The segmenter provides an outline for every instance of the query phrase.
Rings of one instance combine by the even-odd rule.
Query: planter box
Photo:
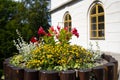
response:
[[[24,80],[39,80],[39,75],[37,70],[25,69],[24,70]]]
[[[3,62],[4,70],[5,80],[89,80],[91,78],[91,74],[95,75],[94,76],[94,80],[117,80],[118,78],[117,73],[118,65],[118,61],[115,60],[112,56],[103,54],[102,57],[104,59],[108,61],[108,63],[101,66],[98,66],[93,68],[89,70],[76,70],[78,71],[74,70],[57,72],[55,71],[39,71],[27,69],[18,68],[10,64],[9,63],[9,58],[7,59]],[[76,74],[77,72],[77,76]]]
[[[95,76],[95,79],[100,80],[105,80],[105,71],[104,66],[99,66],[94,68],[93,67],[93,72]]]
[[[78,71],[79,77],[80,80],[89,80],[90,79],[90,75],[92,71],[93,70],[87,69],[89,70],[80,70]]]
[[[39,71],[39,80],[60,80],[59,77],[59,73],[55,71]]]
[[[69,70],[67,71],[61,71],[60,74],[60,80],[76,80],[76,72],[73,70]]]

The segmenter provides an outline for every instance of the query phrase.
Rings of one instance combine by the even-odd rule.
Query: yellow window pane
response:
[[[69,31],[71,31],[71,26],[69,26]]]
[[[91,30],[96,30],[97,28],[96,29],[96,24],[91,24]]]
[[[69,20],[71,20],[71,16],[69,14]]]
[[[98,22],[104,22],[104,16],[102,15],[103,16],[98,16]]]
[[[68,23],[66,21],[64,24],[64,27],[67,27],[68,25]]]
[[[96,23],[96,17],[91,17],[91,23]]]
[[[65,18],[65,21],[67,21],[67,15]]]
[[[98,28],[99,30],[104,29],[104,23],[100,24],[98,24]]]
[[[96,14],[96,6],[94,6],[91,12],[91,14]]]
[[[100,6],[98,6],[98,13],[104,12],[103,8]]]
[[[104,31],[99,31],[98,33],[98,37],[104,37]]]
[[[97,37],[97,32],[95,31],[91,31],[91,37]]]
[[[69,26],[71,26],[71,22],[69,22]]]

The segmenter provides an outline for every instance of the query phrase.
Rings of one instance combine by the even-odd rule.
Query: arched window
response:
[[[90,39],[94,39],[92,40],[97,39],[99,40],[100,39],[105,39],[105,22],[104,15],[104,11],[103,7],[99,4],[97,4],[93,6],[90,12]]]
[[[71,17],[69,13],[66,13],[64,19],[64,27],[69,27],[69,31],[71,31],[72,21],[71,22]]]

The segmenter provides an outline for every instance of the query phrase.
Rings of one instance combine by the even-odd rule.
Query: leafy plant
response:
[[[16,46],[19,51],[19,54],[14,56],[11,60],[11,62],[13,65],[25,68],[35,69],[40,70],[63,70],[85,68],[90,68],[94,66],[93,59],[94,55],[91,53],[94,53],[86,49],[81,46],[75,45],[71,45],[70,42],[71,37],[74,35],[77,37],[79,37],[79,35],[76,28],[73,28],[70,32],[67,27],[63,28],[61,28],[58,26],[56,31],[54,28],[55,27],[50,27],[48,31],[48,33],[44,31],[45,30],[41,27],[39,28],[38,33],[39,37],[32,37],[30,42],[29,44],[25,42],[22,38],[18,32],[20,39],[17,40],[17,43],[15,40],[14,42]]]

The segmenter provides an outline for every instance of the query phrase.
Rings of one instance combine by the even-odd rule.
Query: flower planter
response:
[[[110,64],[112,68],[112,65],[114,65],[114,68],[113,68],[114,69],[113,72],[114,72],[114,78],[113,75],[112,75],[113,79],[112,80],[118,80],[118,61],[114,58],[112,56],[103,54],[102,56],[103,59],[107,60],[109,63],[104,66],[107,67],[107,69],[112,70],[110,69]],[[109,71],[105,69],[105,71]],[[106,80],[108,80],[107,78]],[[110,74],[109,72],[108,73]],[[113,63],[113,64],[112,63]],[[112,74],[112,73],[111,73]],[[110,80],[111,80],[111,79]]]
[[[79,77],[80,80],[89,80],[90,78],[90,76],[91,70],[89,69],[85,70],[80,70],[78,71]]]
[[[115,74],[114,79],[115,80],[117,80],[118,77],[117,72],[118,74],[118,61],[113,58],[109,61],[112,63],[114,63],[115,67],[114,65],[114,76]]]
[[[95,79],[100,80],[105,80],[104,77],[105,74],[104,73],[105,71],[103,66],[100,66],[93,68],[93,72],[95,76]]]
[[[7,74],[7,77],[5,77],[9,80],[13,80],[14,76],[13,75],[13,70],[14,66],[10,64],[8,64],[6,65],[7,71],[6,70]]]
[[[55,71],[39,71],[39,80],[59,80],[59,73]]]
[[[23,80],[24,78],[24,69],[16,67],[13,67],[12,70],[12,80]]]
[[[67,71],[61,71],[60,74],[60,80],[76,80],[76,72],[73,70],[69,70]]]
[[[90,78],[90,74],[94,74],[95,80],[117,80],[118,77],[117,76],[118,61],[116,61],[112,56],[104,55],[106,54],[102,55],[103,59],[107,60],[109,62],[105,64],[104,65],[95,67],[91,69],[83,70],[74,70],[62,71],[58,72],[54,71],[38,71],[29,69],[25,69],[19,68],[14,66],[9,63],[9,59],[6,59],[3,63],[4,68],[5,80],[89,80]],[[78,75],[75,74],[77,73]]]
[[[3,63],[3,69],[5,77],[5,80],[6,80],[10,79],[8,78],[9,76],[8,72],[9,74],[9,67],[7,65],[9,64],[10,58],[9,58],[5,59],[5,61]]]
[[[106,76],[106,80],[115,80],[114,77],[115,79],[115,75],[114,70],[115,72],[114,68],[115,64],[113,63],[108,63],[106,64],[105,65],[105,69],[106,67],[105,71],[107,78]]]
[[[24,72],[24,80],[38,80],[39,78],[38,71],[37,70],[25,69]]]

